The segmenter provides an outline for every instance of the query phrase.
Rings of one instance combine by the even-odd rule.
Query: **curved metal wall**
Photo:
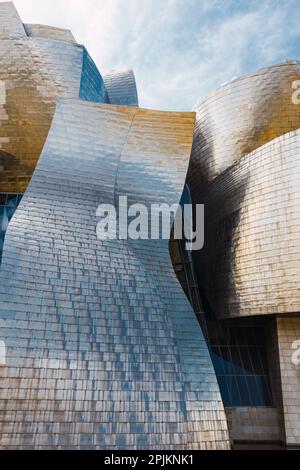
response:
[[[299,156],[298,129],[300,125],[300,108],[292,102],[292,82],[300,78],[299,62],[291,61],[233,80],[200,102],[196,107],[196,126],[192,153],[188,176],[193,202],[205,203],[205,240],[203,249],[193,254],[202,289],[211,307],[217,316],[224,317],[299,312],[300,302],[297,286],[300,278],[299,247]]]
[[[114,203],[119,195],[128,195],[130,202],[138,201],[147,204],[157,200],[157,189],[163,202],[179,202],[186,174],[192,140],[194,117],[193,113],[169,113],[67,100],[59,101],[46,144],[28,188],[8,228],[5,243],[0,278],[1,308],[1,338],[6,343],[6,365],[1,369],[3,387],[0,394],[1,448],[40,448],[173,449],[222,449],[228,447],[227,424],[216,379],[203,336],[193,312],[176,279],[168,253],[168,241],[98,240],[96,236],[96,209],[99,203]]]
[[[205,268],[202,273],[202,282],[210,304],[215,312],[222,317],[270,314],[293,313],[300,311],[299,281],[300,277],[300,177],[299,166],[300,144],[300,129],[275,139],[242,158],[234,165],[217,178],[208,188],[204,202],[207,214],[206,223],[206,241],[201,260]]]
[[[32,36],[28,37],[21,21],[12,3],[0,3],[0,97],[0,163],[1,167],[0,178],[1,191],[5,193],[11,192],[21,193],[25,191],[43,147],[50,127],[58,96],[106,102],[108,101],[104,85],[101,76],[83,46],[56,39]],[[19,33],[15,38],[14,30]],[[24,31],[21,37],[19,31]]]
[[[15,39],[20,39],[27,36],[24,27],[16,9],[15,8],[13,2],[1,2],[0,9],[0,39],[8,39],[6,38]]]
[[[194,108],[196,115],[196,123],[191,162],[189,172],[189,183],[195,198],[200,197],[205,187],[240,158],[277,137],[300,127],[300,118],[299,107],[292,103],[293,81],[300,79],[300,62],[294,61],[289,61],[282,64],[272,66],[232,80],[198,102]]]

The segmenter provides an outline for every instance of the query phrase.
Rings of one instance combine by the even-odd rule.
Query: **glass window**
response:
[[[4,243],[5,234],[9,223],[22,197],[22,194],[8,194],[0,193],[0,263],[1,263],[3,247]]]
[[[264,347],[264,339],[263,326],[258,319],[251,319],[251,325],[243,325],[231,322],[209,321],[208,326],[212,361],[216,372],[224,405],[231,406],[268,406],[272,404],[272,400],[269,383],[266,354]]]

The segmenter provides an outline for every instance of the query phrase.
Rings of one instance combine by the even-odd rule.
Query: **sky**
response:
[[[83,0],[15,0],[14,2],[24,23],[38,23],[71,29],[78,43],[84,44],[102,73],[111,69],[133,68],[137,82],[140,106],[145,108],[185,111],[190,111],[197,101],[219,86],[235,77],[275,63],[279,63],[288,59],[300,59],[300,0]]]

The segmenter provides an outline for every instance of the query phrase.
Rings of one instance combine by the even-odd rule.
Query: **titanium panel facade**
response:
[[[194,109],[196,113],[196,123],[191,163],[189,170],[189,182],[193,197],[198,199],[209,183],[243,156],[250,153],[262,145],[284,134],[300,127],[300,116],[299,107],[292,103],[292,82],[300,79],[300,61],[288,61],[281,64],[258,70],[254,73],[239,77],[224,85],[197,103]]]
[[[124,240],[97,240],[95,210],[100,203],[113,203],[118,195],[129,195],[130,200],[141,200],[140,176],[143,177],[143,201],[147,204],[156,199],[156,188],[160,189],[161,201],[174,202],[180,199],[188,165],[195,116],[191,113],[168,113],[67,100],[59,101],[46,144],[28,188],[8,228],[1,267],[1,338],[6,344],[6,366],[0,369],[3,379],[1,393],[1,448],[87,448],[156,449],[227,448],[228,440],[226,419],[216,379],[205,342],[193,312],[175,277],[169,256],[167,240],[140,243]]]
[[[103,78],[108,95],[110,103],[115,105],[138,106],[138,97],[135,78],[133,71],[130,68],[125,70],[116,71],[114,70],[105,74]]]
[[[296,313],[300,311],[300,293],[299,289],[300,269],[300,169],[299,165],[300,145],[300,129],[284,135],[262,146],[253,152],[243,157],[210,184],[205,195],[204,202],[207,216],[205,226],[206,233],[204,249],[197,255],[202,267],[200,275],[201,283],[213,311],[220,317],[231,317],[257,315]]]
[[[299,413],[299,367],[291,362],[292,342],[299,339],[300,218],[299,213],[299,188],[300,106],[292,103],[293,82],[300,79],[300,63],[292,60],[233,80],[196,104],[196,126],[193,141],[194,113],[175,113],[138,109],[138,95],[132,70],[114,71],[102,76],[84,47],[76,43],[71,31],[40,25],[24,25],[11,1],[0,4],[0,259],[3,254],[0,278],[0,448],[29,449],[227,449],[230,441],[280,440],[290,446],[300,446]],[[205,203],[205,249],[191,254],[172,247],[174,268],[169,255],[169,240],[98,239],[96,209],[101,202],[119,207],[119,196],[128,196],[127,204],[142,203],[149,209],[152,203],[179,203],[185,183],[194,203]],[[179,277],[195,311],[191,307],[173,271],[181,269]],[[228,427],[219,389],[218,381],[226,408]],[[195,316],[201,321],[207,344]]]
[[[252,328],[263,322],[268,331],[267,316],[278,325],[274,334],[266,334],[263,346],[272,353],[268,361],[270,378],[272,386],[274,427],[277,418],[280,440],[289,446],[300,445],[297,421],[299,417],[299,406],[297,395],[300,381],[299,372],[292,362],[292,341],[297,339],[298,328],[297,324],[300,308],[299,284],[300,276],[300,206],[299,202],[300,172],[299,162],[300,144],[300,107],[292,101],[293,82],[300,79],[299,61],[288,61],[233,80],[196,104],[196,125],[192,152],[187,181],[190,189],[193,203],[205,203],[205,241],[203,250],[192,254],[202,297],[205,302],[207,323],[215,325],[209,334],[217,337],[221,345],[220,353],[213,361],[219,378],[218,368],[227,353],[222,350],[222,340],[226,335],[226,326],[238,321],[251,321]],[[263,419],[258,423],[253,412],[235,407],[227,410],[231,439],[243,439],[245,432],[237,422],[237,416],[253,430],[258,429],[262,439]],[[276,434],[269,429],[265,436],[270,440]],[[238,361],[231,358],[231,367],[235,367]],[[226,389],[220,385],[222,396],[226,396]],[[235,416],[235,426],[230,422]]]
[[[196,126],[188,180],[193,202],[204,203],[206,207],[205,236],[205,247],[194,256],[201,287],[214,313],[219,317],[227,317],[295,312],[300,312],[299,281],[300,276],[299,243],[299,146],[300,108],[292,102],[292,83],[300,78],[299,61],[289,61],[233,80],[196,104]]]
[[[99,102],[108,102],[106,91],[101,76],[92,60],[83,46],[56,39],[32,36],[28,37],[25,31],[22,37],[15,38],[9,31],[21,30],[23,26],[12,3],[0,3],[0,15],[6,28],[2,28],[0,47],[0,164],[2,168],[0,175],[0,185],[2,193],[21,193],[25,191],[41,152],[50,127],[58,96],[69,98],[79,98]]]
[[[26,37],[26,33],[24,27],[16,9],[15,8],[13,2],[3,2],[0,6],[0,39],[20,39]]]

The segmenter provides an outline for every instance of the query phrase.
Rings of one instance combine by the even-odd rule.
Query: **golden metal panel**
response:
[[[76,41],[71,31],[69,30],[55,27],[37,24],[24,24],[28,37],[38,37],[50,39],[54,39],[71,43],[76,45]]]
[[[188,178],[194,202],[203,202],[205,206],[205,247],[194,255],[202,289],[216,315],[226,317],[300,312],[299,282],[300,278],[300,227],[299,198],[300,176],[299,158],[300,140],[300,106],[292,102],[292,82],[299,78],[299,63],[291,61],[280,65],[267,68],[228,83],[197,105],[196,129]]]

